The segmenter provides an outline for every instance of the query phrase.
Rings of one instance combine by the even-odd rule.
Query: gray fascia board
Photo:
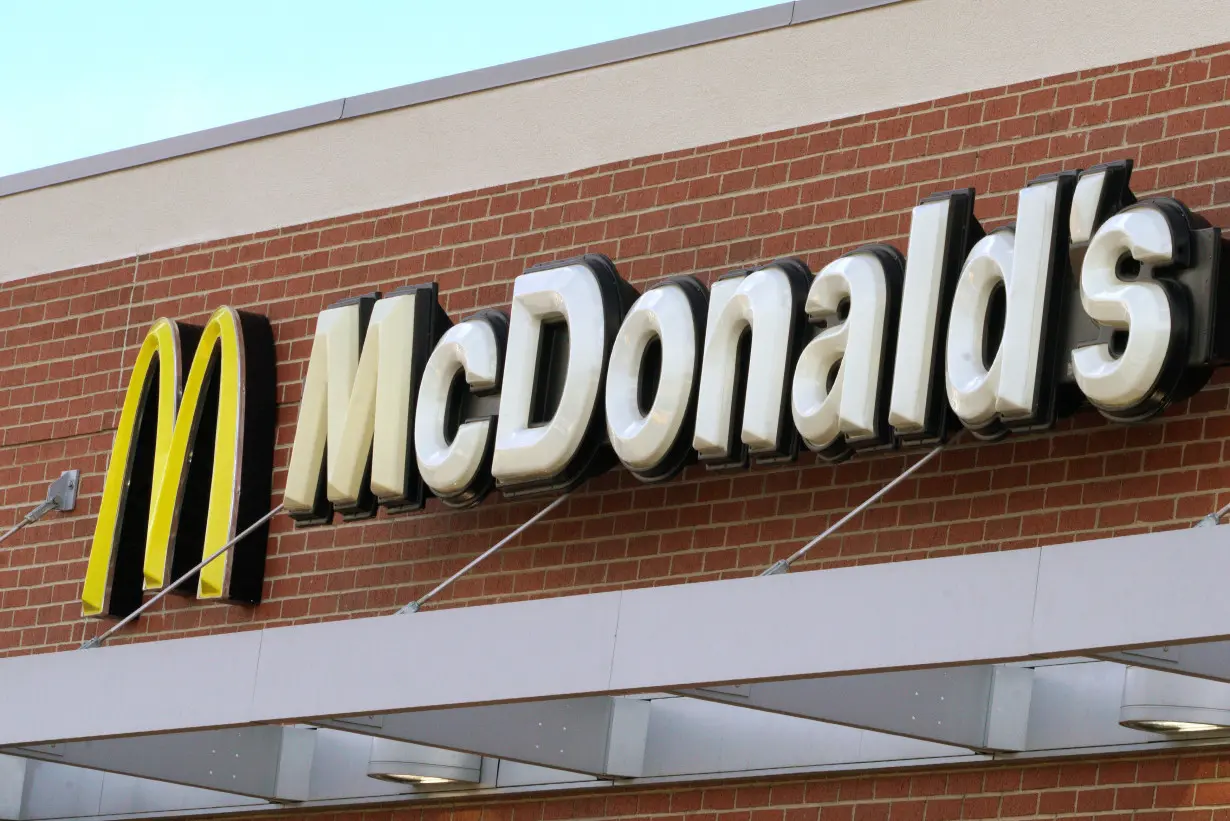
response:
[[[1099,754],[1192,749],[1226,742],[1226,737],[1176,740],[1125,728],[1118,724],[1125,668],[1101,661],[1039,667],[1025,733],[1031,742],[1020,746],[1023,752],[1006,756],[965,753],[954,747],[691,698],[613,699],[617,705],[649,706],[647,728],[636,739],[644,742],[643,774],[630,780],[600,780],[488,758],[482,784],[413,792],[367,778],[370,744],[365,722],[348,732],[317,730],[307,796],[297,809],[362,806],[371,803],[437,801],[550,791],[559,795],[573,789],[600,789],[619,784],[636,787],[826,772],[853,772],[1004,760],[1052,760]],[[236,814],[286,808],[222,794],[32,759],[21,820],[82,817],[82,821],[103,821],[98,816],[126,819],[214,814]],[[1017,667],[1015,673],[1034,673]]]
[[[21,817],[22,802],[27,776],[27,761],[23,758],[0,754],[0,818],[4,821],[19,821]]]
[[[633,777],[641,775],[639,766],[628,766],[627,759],[638,757],[611,755],[621,731],[620,722],[637,724],[635,710],[642,709],[647,719],[649,707],[647,701],[600,696],[459,708],[405,712],[354,720],[332,719],[316,722],[320,726],[412,743],[473,753],[477,755],[600,776]],[[645,722],[641,721],[639,734],[633,730],[631,741],[643,759]],[[632,708],[633,712],[619,710],[621,704]]]
[[[534,600],[266,629],[255,631],[0,659],[0,746],[37,744],[78,739],[604,694],[655,692],[737,683],[1086,655],[1117,649],[1217,640],[1230,636],[1230,602],[1221,591],[1225,557],[1225,528],[1196,528],[1018,550]],[[1141,608],[1139,590],[1147,590],[1149,608]]]
[[[147,164],[336,121],[342,116],[344,100],[335,100],[195,132],[6,176],[0,177],[0,197]]]
[[[503,64],[347,98],[343,118],[356,117],[588,69],[760,32],[790,25],[795,3],[787,2],[767,7]]]
[[[730,692],[724,688],[679,691],[682,695],[770,712],[843,725],[981,751],[988,749],[986,739],[995,667],[989,664],[965,667],[941,668],[755,683],[747,686],[747,692]]]
[[[1096,654],[1095,657],[1123,664],[1182,674],[1217,681],[1230,682],[1230,641],[1222,641],[1185,645],[1152,647],[1133,651],[1124,651]]]
[[[314,731],[298,727],[258,726],[241,728],[106,739],[18,748],[7,748],[5,753],[66,765],[280,802],[300,801],[307,798],[307,775],[311,766],[311,746],[315,739]]]
[[[326,102],[0,177],[0,197],[7,196],[333,122],[626,61],[899,2],[904,0],[797,0],[707,20],[388,89]]]
[[[797,0],[794,4],[794,11],[792,23],[796,25],[898,2],[901,0]]]

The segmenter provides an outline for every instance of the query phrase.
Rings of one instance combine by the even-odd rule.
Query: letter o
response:
[[[608,435],[616,455],[627,468],[643,481],[660,481],[676,474],[690,456],[708,295],[702,283],[691,277],[676,277],[655,286],[641,296],[627,314],[616,336],[609,362],[605,390],[605,405]],[[646,373],[646,352],[655,340],[660,343],[661,361],[657,387],[649,408],[640,406],[650,374]]]

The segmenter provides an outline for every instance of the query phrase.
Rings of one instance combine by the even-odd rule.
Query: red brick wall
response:
[[[1230,226],[1229,45],[943,99],[888,111],[359,215],[189,247],[0,285],[0,526],[8,526],[37,501],[62,468],[82,468],[84,496],[74,515],[51,515],[0,548],[0,655],[70,648],[103,625],[81,620],[78,599],[103,473],[128,367],[149,324],[159,315],[198,320],[223,303],[263,311],[274,320],[279,356],[278,470],[284,471],[315,314],[343,296],[435,279],[454,318],[484,306],[506,306],[514,277],[530,264],[586,251],[604,251],[635,284],[683,271],[713,277],[733,267],[797,253],[814,268],[867,240],[905,243],[910,208],[931,191],[969,185],[978,189],[977,215],[992,226],[1012,217],[1016,189],[1037,174],[1128,156],[1137,160],[1136,192],[1178,196],[1216,224]],[[1088,412],[1050,434],[959,447],[811,554],[805,569],[1016,547],[1188,524],[1230,497],[1230,475],[1220,466],[1230,433],[1230,398],[1224,378],[1162,420],[1135,427],[1110,426]],[[753,574],[791,551],[899,471],[912,455],[890,454],[831,467],[806,454],[797,465],[710,475],[698,467],[662,487],[645,487],[618,471],[594,480],[555,515],[452,588],[433,607]],[[417,596],[530,515],[542,502],[507,503],[496,498],[471,511],[449,513],[433,502],[424,513],[300,531],[280,519],[270,543],[265,604],[248,609],[172,597],[131,634],[140,639],[390,612]]]
[[[650,791],[615,790],[498,802],[473,801],[312,815],[313,821],[563,821],[570,818],[591,821],[898,821],[950,821],[999,818],[1059,818],[1098,821],[1225,821],[1230,815],[1230,756],[1205,754],[1022,766],[1018,765],[789,780],[763,780],[746,784],[721,784]]]

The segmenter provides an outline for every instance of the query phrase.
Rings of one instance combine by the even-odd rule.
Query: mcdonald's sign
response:
[[[275,362],[272,330],[266,317],[225,307],[214,312],[203,327],[162,318],[155,322],[142,343],[126,391],[108,467],[82,594],[83,615],[123,617],[141,605],[143,590],[158,589],[185,572],[266,513],[270,506],[275,419]],[[267,525],[244,538],[235,548],[206,565],[199,574],[196,596],[257,604],[262,593]]]
[[[509,312],[487,308],[453,323],[433,282],[343,298],[318,314],[281,502],[300,528],[422,508],[430,496],[459,509],[477,504],[494,489],[509,497],[564,492],[619,464],[645,483],[668,481],[693,461],[713,471],[792,461],[805,448],[834,463],[862,452],[942,443],[962,427],[983,441],[1045,429],[1088,404],[1112,422],[1139,423],[1197,392],[1230,357],[1230,247],[1218,228],[1171,197],[1138,201],[1130,188],[1130,159],[1041,176],[1017,192],[1017,222],[987,232],[975,217],[973,189],[931,193],[912,211],[907,252],[876,242],[847,252],[814,274],[803,259],[789,258],[727,273],[708,285],[692,275],[671,276],[638,293],[607,256],[592,254],[534,265],[514,281]],[[143,343],[123,405],[82,597],[87,614],[123,615],[139,605],[142,593],[184,573],[270,509],[275,379],[271,328],[265,318],[223,307],[201,328],[159,319]],[[267,529],[262,527],[200,572],[197,596],[252,603],[259,599]]]

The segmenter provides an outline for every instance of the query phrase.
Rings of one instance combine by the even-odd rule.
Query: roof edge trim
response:
[[[0,197],[12,195],[330,123],[598,67],[725,40],[899,2],[904,0],[794,0],[743,12],[461,73],[303,107],[0,177]]]

